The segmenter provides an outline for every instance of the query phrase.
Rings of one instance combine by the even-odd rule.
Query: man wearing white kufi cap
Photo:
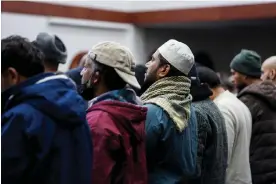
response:
[[[152,55],[152,59],[146,64],[147,70],[145,76],[145,82],[142,90],[148,88],[141,97],[142,101],[148,109],[146,124],[146,138],[147,160],[149,179],[149,184],[168,184],[179,183],[184,176],[188,177],[195,174],[196,166],[197,144],[197,126],[194,109],[191,106],[192,97],[190,93],[191,80],[187,77],[194,63],[194,57],[189,47],[185,44],[175,40],[169,40],[157,49],[157,51]]]

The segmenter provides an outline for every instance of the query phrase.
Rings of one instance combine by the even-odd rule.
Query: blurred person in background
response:
[[[276,56],[272,56],[267,59],[266,59],[262,65],[261,71],[262,69],[262,74],[261,78],[263,81],[268,80],[276,81]]]
[[[145,86],[144,84],[146,71],[147,69],[148,68],[144,65],[146,64],[138,64],[135,68],[135,75],[140,85],[141,87],[142,85],[142,89],[136,89],[136,92],[138,96],[141,96],[149,86]],[[153,50],[152,50],[147,57],[147,61],[146,62],[151,60],[153,54],[156,52],[157,48]]]
[[[218,72],[218,75],[220,79],[222,86],[225,90],[227,90],[232,93],[236,95],[237,93],[237,91],[232,81],[231,75],[228,75],[230,74],[224,72],[220,72],[219,74]]]
[[[204,66],[209,68],[213,70],[215,70],[214,62],[213,61],[211,57],[207,52],[203,51],[198,51],[200,52],[195,53],[195,61],[197,66]]]
[[[90,97],[89,106],[87,112],[87,119],[93,139],[93,179],[92,183],[99,184],[147,184],[147,176],[145,144],[145,130],[146,108],[139,106],[135,92],[131,89],[126,87],[127,84],[136,88],[141,88],[135,76],[134,70],[135,66],[133,55],[128,49],[120,44],[112,42],[103,42],[94,46],[88,54],[83,71],[81,72],[82,78],[82,84],[86,84],[84,90],[90,90]]]
[[[209,88],[207,84],[201,83],[199,78],[197,72],[196,66],[194,65],[189,74],[191,81],[191,92],[193,99],[192,105],[195,109],[196,116],[198,125],[198,156],[197,160],[198,164],[198,177],[190,181],[191,184],[221,184],[225,183],[225,179],[227,163],[227,156],[228,152],[227,141],[227,136],[224,119],[219,109],[209,97],[212,96],[212,92]]]
[[[79,63],[79,66],[76,68],[71,69],[66,72],[66,75],[72,79],[76,84],[77,85],[77,89],[78,93],[86,100],[92,100],[90,99],[89,99],[89,92],[88,90],[84,91],[83,89],[83,85],[81,83],[82,76],[81,75],[81,71],[83,70],[85,62],[87,58],[87,54],[85,54],[81,59]],[[88,93],[84,93],[87,92],[88,92]]]
[[[194,176],[196,172],[197,146],[197,123],[194,109],[191,107],[192,97],[190,93],[191,82],[188,76],[188,74],[194,64],[194,57],[190,49],[186,44],[173,40],[169,40],[157,49],[150,60],[146,64],[147,69],[143,89],[146,91],[141,95],[141,99],[148,109],[146,123],[146,140],[147,162],[149,178],[148,183],[153,184],[172,184],[179,183],[184,176]]]
[[[238,91],[238,93],[246,87],[256,82],[260,82],[261,70],[261,59],[260,55],[253,51],[245,49],[242,49],[240,53],[234,57],[230,64],[231,71],[232,75],[232,80],[234,84]]]
[[[142,64],[138,65],[135,67],[135,75],[137,79],[139,84],[141,85],[139,86],[143,86],[144,81],[145,77],[146,69],[145,65],[140,65]],[[141,89],[135,89],[136,92],[139,97],[142,93]]]
[[[253,119],[252,131],[252,135],[250,149],[250,160],[253,183],[256,184],[270,184],[275,183],[276,179],[276,112],[276,57],[272,56],[265,61],[262,66],[263,75],[261,77],[263,81],[249,86],[242,91],[238,96],[242,101],[246,104],[250,111]]]
[[[81,85],[81,78],[82,78],[81,74],[80,74],[84,66],[87,56],[87,54],[85,54],[81,59],[79,63],[79,66],[76,68],[71,69],[66,72],[66,73],[78,86]]]
[[[43,53],[25,38],[18,36],[11,36],[1,40],[1,86],[2,90],[1,97],[2,98],[1,105],[2,109],[1,120],[1,163],[2,170],[1,175],[3,184],[35,183],[48,184],[74,184],[78,183],[91,184],[92,149],[91,138],[87,124],[85,114],[84,102],[75,90],[75,86],[71,80],[64,75],[56,75],[53,73],[44,73],[44,67],[43,65],[44,57]]]
[[[226,184],[251,184],[252,182],[250,169],[249,156],[249,151],[252,126],[252,120],[251,115],[248,108],[234,95],[228,91],[224,90],[217,74],[212,70],[206,67],[197,67],[199,77],[202,83],[208,84],[213,93],[210,97],[214,102],[217,106],[221,112],[224,118],[226,127],[228,144],[228,165],[226,175]]]
[[[45,57],[45,58],[44,62],[45,72],[57,72],[58,70],[59,64],[64,64],[66,63],[67,55],[67,51],[66,47],[62,41],[59,37],[55,35],[51,35],[47,33],[39,33],[37,36],[35,41],[32,42],[44,53]]]

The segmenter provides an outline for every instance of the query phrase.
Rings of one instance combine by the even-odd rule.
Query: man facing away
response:
[[[213,94],[210,98],[215,102],[222,114],[224,118],[226,127],[228,143],[228,165],[226,173],[226,184],[252,184],[251,176],[249,158],[249,151],[251,134],[252,126],[252,120],[251,115],[247,107],[234,95],[228,91],[225,91],[223,87],[217,74],[212,70],[206,67],[197,67],[199,77],[202,83],[208,84],[213,93]]]
[[[226,170],[227,166],[227,156],[228,152],[227,139],[227,134],[224,119],[220,111],[213,101],[209,97],[213,94],[206,83],[201,83],[197,73],[197,70],[195,64],[188,75],[191,77],[191,93],[193,97],[193,101],[192,106],[194,107],[197,119],[198,129],[198,154],[197,161],[198,165],[197,169],[198,171],[198,175],[188,183],[195,184],[221,184],[225,183]]]
[[[32,42],[44,53],[45,57],[45,58],[44,62],[45,72],[57,72],[58,70],[59,64],[64,64],[66,63],[67,55],[67,51],[66,47],[62,41],[59,37],[55,35],[51,35],[47,33],[39,33],[37,36],[35,41]]]
[[[12,36],[1,40],[1,60],[2,64],[1,73],[2,102],[1,127],[1,142],[2,146],[1,153],[2,171],[1,175],[3,184],[35,183],[48,184],[74,184],[78,183],[91,184],[91,156],[92,152],[91,139],[85,116],[85,107],[82,98],[77,94],[75,84],[64,75],[56,75],[52,73],[44,73],[43,59],[43,53],[27,40],[19,36]]]
[[[101,184],[147,184],[146,156],[145,149],[145,131],[146,109],[138,105],[138,103],[135,92],[125,86],[128,84],[136,88],[140,87],[135,77],[134,68],[135,68],[134,59],[131,52],[125,47],[118,43],[110,42],[103,42],[94,46],[88,54],[82,74],[82,84],[84,84],[86,90],[90,90],[90,97],[89,106],[87,112],[87,118],[93,138],[93,178],[92,183]]]
[[[191,107],[192,98],[190,92],[191,81],[187,76],[194,63],[194,57],[190,49],[186,44],[173,40],[169,40],[156,50],[151,59],[146,65],[147,69],[145,77],[144,89],[148,89],[142,94],[141,98],[148,110],[146,122],[146,141],[147,159],[149,178],[148,183],[153,184],[170,184],[179,183],[183,177],[193,176],[196,171],[197,143],[197,124],[194,110]]]
[[[263,72],[262,77],[261,75],[262,82],[255,83],[249,86],[243,90],[238,94],[238,98],[246,104],[250,111],[253,119],[252,131],[252,135],[250,149],[250,160],[253,183],[256,184],[270,184],[275,183],[276,179],[276,114],[276,56],[272,56],[266,60],[263,64],[261,68]]]

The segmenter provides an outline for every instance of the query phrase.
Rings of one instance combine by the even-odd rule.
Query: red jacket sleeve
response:
[[[111,118],[105,113],[95,111],[97,112],[90,112],[89,117],[87,118],[89,126],[91,131],[93,143],[93,156],[92,183],[101,184],[106,184],[111,183],[111,173],[116,163],[114,159],[114,155],[118,151],[120,147],[119,136],[118,131],[113,122]]]

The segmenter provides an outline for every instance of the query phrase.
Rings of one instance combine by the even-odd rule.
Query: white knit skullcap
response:
[[[185,44],[176,40],[172,39],[171,39],[158,48],[159,53],[173,66],[181,72],[185,74],[187,76],[191,69],[194,64],[194,56],[192,52],[189,47]]]

